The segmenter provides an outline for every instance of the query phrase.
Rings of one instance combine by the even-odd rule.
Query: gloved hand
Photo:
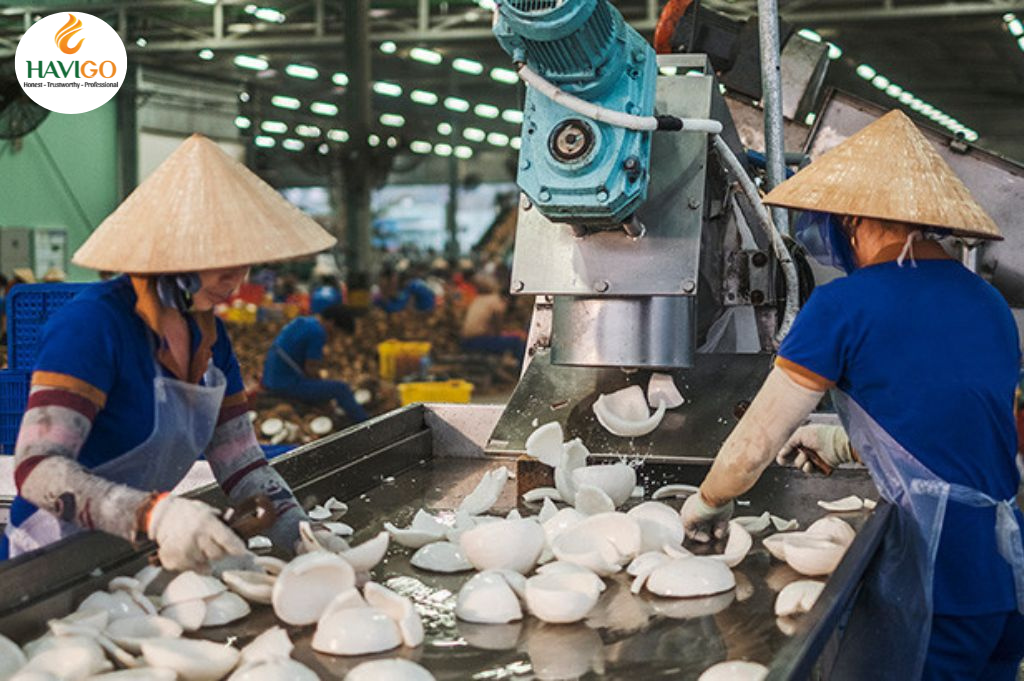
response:
[[[212,562],[230,555],[242,556],[247,553],[246,545],[221,519],[216,509],[200,501],[167,495],[158,500],[150,512],[147,527],[147,534],[158,546],[158,558],[165,569],[179,571],[206,567]]]
[[[841,426],[811,424],[802,426],[795,431],[777,455],[776,460],[780,465],[790,465],[800,468],[807,474],[817,469],[827,474],[840,464],[855,461],[847,434]],[[809,450],[810,456],[803,450]]]
[[[685,533],[688,538],[701,543],[706,543],[713,539],[720,539],[726,536],[728,529],[728,522],[733,512],[734,504],[731,500],[725,505],[716,507],[708,504],[703,498],[702,494],[698,491],[687,498],[682,507],[680,513]]]

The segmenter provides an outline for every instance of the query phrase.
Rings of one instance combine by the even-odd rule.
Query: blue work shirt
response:
[[[43,328],[35,372],[48,372],[51,385],[66,384],[70,390],[89,394],[102,403],[94,418],[90,432],[80,451],[78,462],[90,469],[107,462],[136,447],[149,437],[154,428],[154,380],[158,367],[164,377],[174,375],[155,361],[154,349],[158,343],[153,332],[136,311],[137,295],[128,276],[90,285],[50,317]],[[226,399],[245,394],[239,366],[223,323],[216,319],[216,338],[211,349],[213,363],[226,375]],[[18,496],[11,506],[11,522],[17,526],[37,508]],[[190,315],[185,315],[190,333],[190,356],[198,352],[201,336],[199,326]]]
[[[327,335],[326,331],[316,317],[297,317],[284,327],[275,340],[265,359],[262,382],[265,387],[272,390],[287,388],[306,378],[281,355],[279,350],[285,352],[298,368],[304,370],[306,361],[323,359]]]
[[[999,500],[1015,497],[1020,479],[1015,464],[1017,445],[1013,408],[1021,357],[1016,326],[1006,302],[994,288],[955,260],[918,260],[915,266],[886,262],[866,267],[815,289],[779,350],[781,365],[793,364],[834,382],[910,453],[943,480],[975,488]],[[1014,610],[1016,603],[1011,568],[996,551],[994,508],[973,508],[949,502],[935,565],[934,608],[939,615],[979,615]]]
[[[395,297],[377,301],[377,306],[389,313],[399,312],[405,309],[411,299],[416,310],[422,312],[427,312],[435,310],[437,295],[422,279],[413,279]]]

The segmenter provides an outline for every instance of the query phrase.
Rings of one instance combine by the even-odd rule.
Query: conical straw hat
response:
[[[903,112],[893,110],[847,139],[771,191],[764,199],[764,203],[798,209],[866,217],[947,229],[963,237],[991,239],[1002,239],[998,227],[931,144]]]
[[[286,260],[322,251],[336,243],[336,239],[282,197],[271,187],[205,137],[195,133],[169,157],[100,225],[74,255],[73,263],[88,268],[140,274],[187,272]]]

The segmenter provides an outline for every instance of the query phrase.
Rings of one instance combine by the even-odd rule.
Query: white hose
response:
[[[761,200],[756,188],[736,156],[720,136],[714,134],[713,139],[714,147],[731,172],[737,179],[741,188],[754,210],[760,224],[771,240],[776,257],[781,264],[786,282],[786,301],[782,321],[775,337],[776,342],[780,344],[788,333],[799,309],[799,282],[796,268],[781,235],[775,227],[771,217]]]
[[[654,131],[659,129],[659,120],[654,116],[639,116],[609,109],[587,101],[568,93],[551,83],[524,64],[518,66],[519,77],[525,83],[556,103],[583,116],[618,127],[641,131]],[[682,131],[718,134],[722,132],[722,125],[719,121],[711,119],[684,119],[678,119],[682,124]]]

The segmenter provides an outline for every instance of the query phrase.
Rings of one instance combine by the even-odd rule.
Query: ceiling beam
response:
[[[989,15],[999,15],[1010,12],[1024,12],[1024,0],[1005,0],[989,2],[955,2],[920,5],[906,5],[902,6],[889,2],[872,6],[847,9],[821,10],[800,10],[788,13],[784,7],[779,9],[784,19],[792,23],[813,25],[887,21]]]

